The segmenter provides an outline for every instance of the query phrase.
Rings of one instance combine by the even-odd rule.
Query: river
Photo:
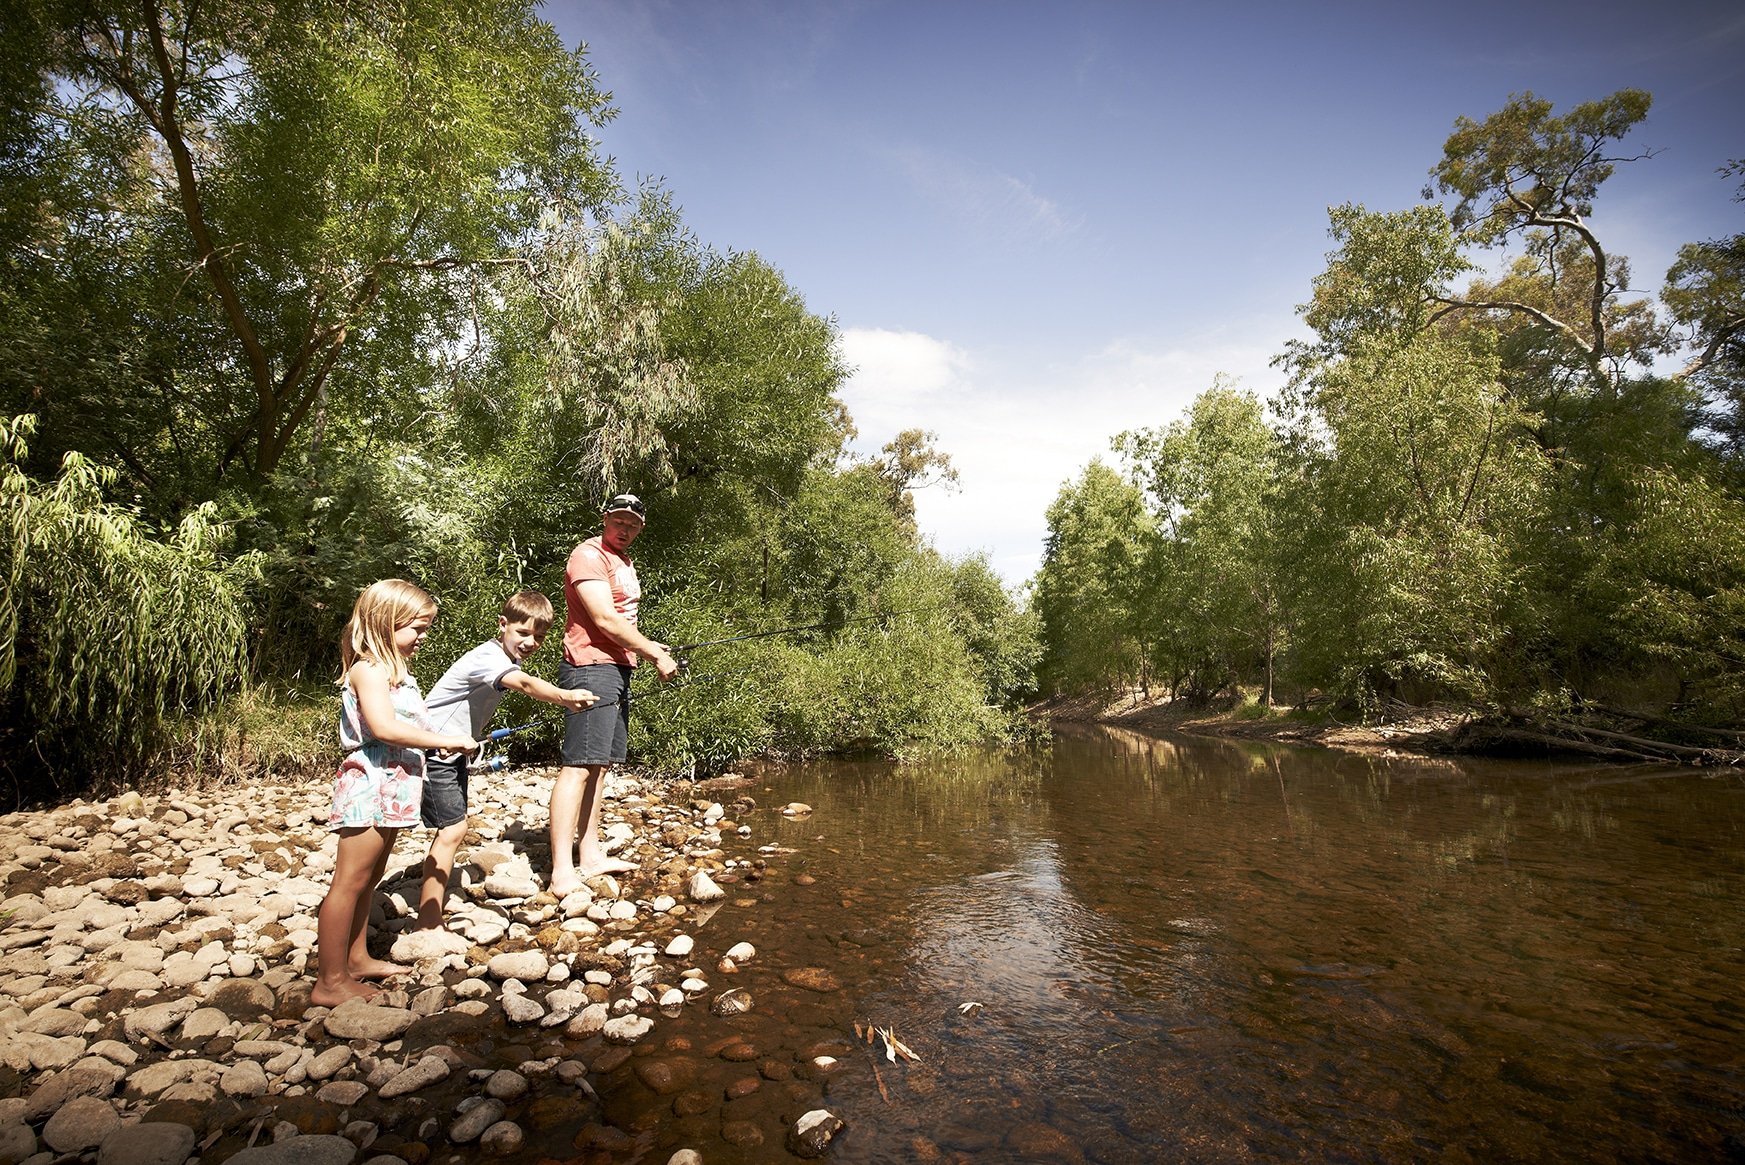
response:
[[[1736,772],[1357,756],[1311,749],[1079,728],[1040,748],[980,753],[917,765],[834,761],[756,771],[748,791],[764,809],[799,800],[815,812],[793,820],[759,811],[750,843],[788,849],[697,933],[752,941],[760,953],[735,979],[759,1001],[734,1030],[761,1059],[794,1063],[823,1050],[840,1062],[820,1080],[742,1084],[753,1091],[687,1116],[625,1065],[598,1081],[612,1121],[667,1146],[698,1144],[712,1165],[784,1158],[777,1145],[718,1141],[722,1127],[777,1126],[811,1095],[848,1123],[829,1153],[834,1162],[999,1161],[1745,1161],[1745,777]],[[721,1021],[705,1015],[662,1026],[719,1066],[704,1092],[755,1066],[718,1060]],[[889,1028],[920,1060],[890,1060],[853,1034],[865,1023]],[[777,977],[793,967],[822,967],[838,986],[815,992]]]

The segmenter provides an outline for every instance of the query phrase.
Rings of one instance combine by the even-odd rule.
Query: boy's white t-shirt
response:
[[[502,678],[511,672],[520,670],[520,665],[511,660],[499,639],[493,639],[479,645],[455,660],[425,698],[432,731],[442,734],[462,734],[477,738],[491,721],[503,697]]]

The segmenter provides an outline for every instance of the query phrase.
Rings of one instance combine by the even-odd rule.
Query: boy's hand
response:
[[[592,706],[598,702],[598,697],[588,689],[571,689],[561,691],[560,703],[566,708],[572,711],[580,712]]]

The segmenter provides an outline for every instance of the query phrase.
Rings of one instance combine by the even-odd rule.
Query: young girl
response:
[[[429,631],[438,605],[424,590],[404,580],[386,579],[372,584],[361,593],[341,638],[343,681],[340,742],[350,750],[336,777],[329,827],[340,835],[332,885],[318,912],[318,971],[310,1001],[328,1007],[377,990],[361,980],[385,978],[408,969],[368,955],[365,936],[375,889],[381,880],[398,829],[419,822],[425,750],[472,752],[479,746],[471,737],[429,731],[424,703],[407,663]]]

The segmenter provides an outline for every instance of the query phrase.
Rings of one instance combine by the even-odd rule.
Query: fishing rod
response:
[[[886,622],[896,616],[937,609],[951,604],[943,602],[894,611],[876,613],[872,615],[832,620],[809,624],[792,626],[675,646],[668,649],[676,657],[696,649],[780,635],[849,625],[866,622]]]
[[[562,714],[554,712],[538,717],[534,720],[520,725],[493,730],[480,739],[481,752],[485,746],[527,730],[555,723]],[[669,684],[642,693],[637,699],[646,699],[700,683],[722,678],[720,673],[711,673],[695,676],[687,676],[684,684]],[[475,771],[498,771],[507,765],[509,757],[505,754],[482,759],[472,767]],[[619,706],[631,694],[627,692],[622,696],[598,702],[580,711],[584,713]]]

